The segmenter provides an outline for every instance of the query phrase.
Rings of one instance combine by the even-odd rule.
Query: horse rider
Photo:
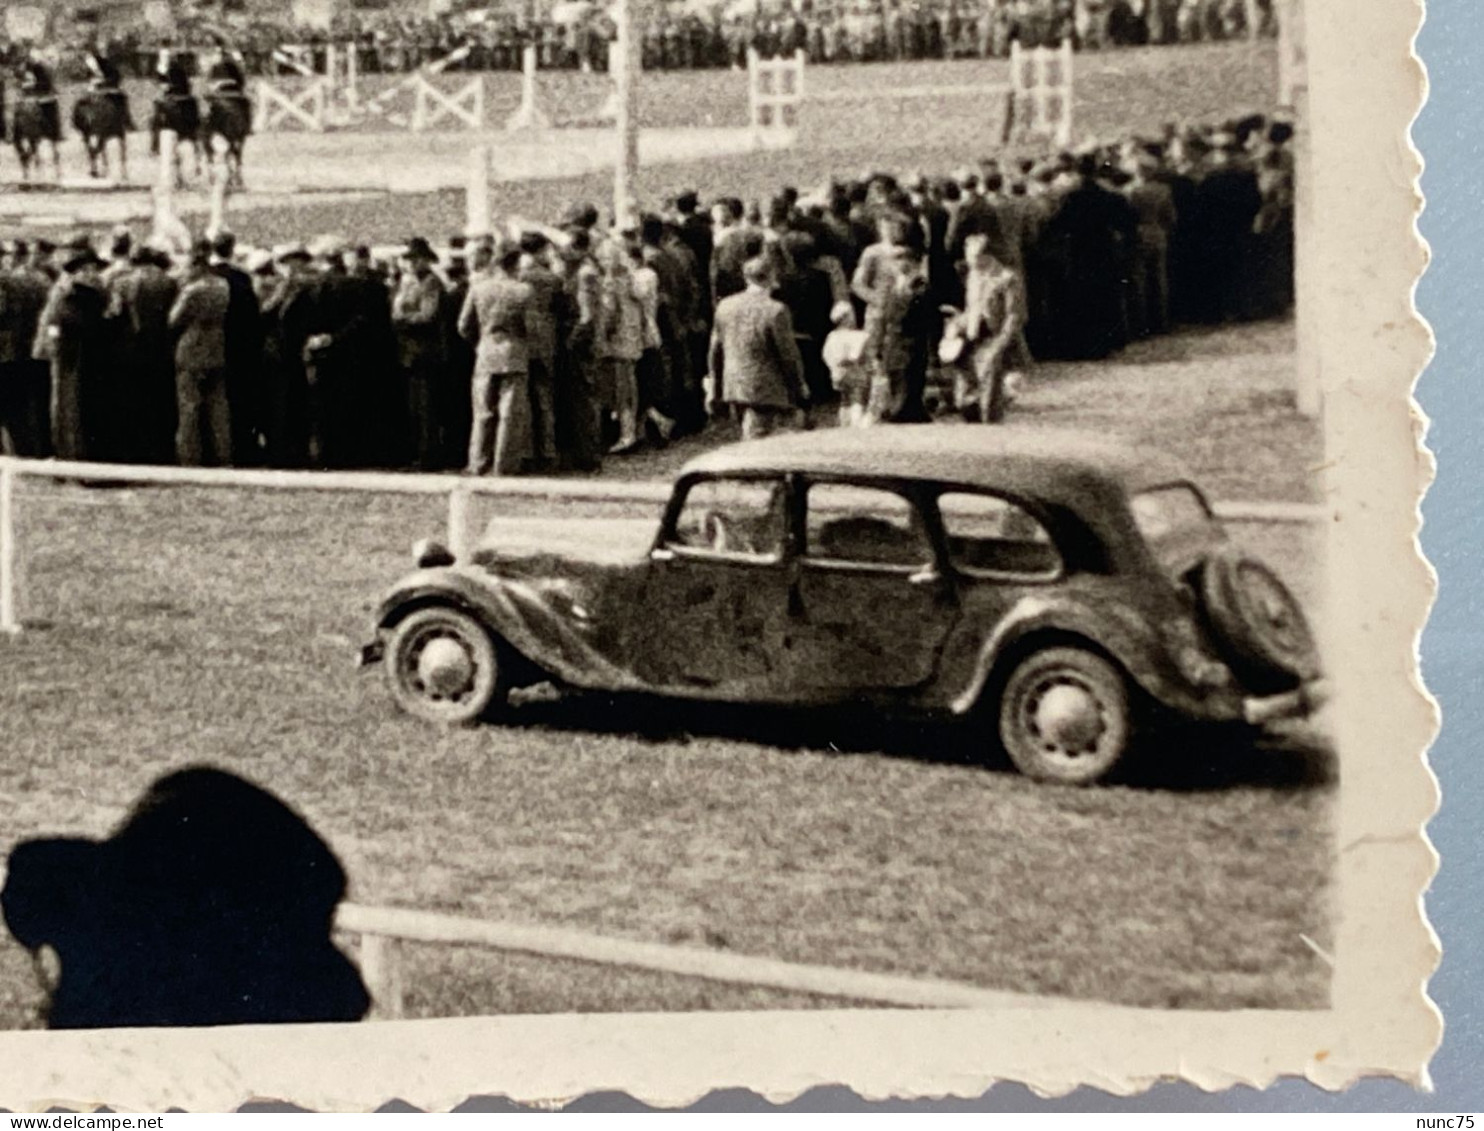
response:
[[[52,143],[55,157],[55,147],[61,140],[61,122],[58,97],[54,77],[50,68],[40,57],[35,48],[30,48],[20,65],[19,91],[22,99],[35,105],[39,111],[41,121],[40,138]]]
[[[205,74],[211,95],[226,98],[239,98],[245,95],[246,79],[239,52],[228,48],[220,38],[214,41],[213,56]]]
[[[95,44],[86,54],[85,59],[90,78],[90,89],[118,106],[125,131],[134,129],[127,96],[122,89],[122,76],[117,65]]]
[[[192,88],[191,78],[182,56],[167,46],[161,49],[155,70],[155,76],[159,89],[154,104],[152,152],[158,152],[158,134],[165,129],[173,129],[182,143],[197,144],[200,130],[200,112]]]

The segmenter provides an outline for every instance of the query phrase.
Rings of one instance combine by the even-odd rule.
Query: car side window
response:
[[[689,487],[666,545],[688,551],[769,560],[782,556],[785,535],[784,488],[783,479],[751,479],[717,478],[697,481]]]
[[[878,566],[921,568],[931,564],[935,555],[914,503],[898,493],[881,488],[835,483],[812,483],[807,491],[805,556],[815,560]]]
[[[1060,556],[1048,533],[1036,517],[1014,502],[995,495],[969,492],[946,492],[939,496],[939,509],[946,535],[950,562],[964,573],[1031,578],[1052,578],[1062,569]]]

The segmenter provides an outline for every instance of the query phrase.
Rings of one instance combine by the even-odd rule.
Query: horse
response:
[[[60,181],[60,164],[58,148],[60,137],[60,117],[55,96],[35,97],[23,94],[16,105],[12,126],[12,142],[21,164],[23,180],[29,183],[32,165],[37,161],[43,141],[50,145],[53,178]]]
[[[163,93],[155,99],[151,120],[151,154],[159,154],[160,134],[168,130],[175,133],[177,140],[175,156],[175,176],[177,185],[184,185],[184,179],[181,166],[180,147],[189,143],[194,155],[194,175],[199,178],[202,171],[202,126],[199,102],[193,95]]]
[[[126,182],[128,178],[127,155],[127,134],[134,126],[127,98],[121,91],[93,90],[82,94],[74,104],[71,120],[73,127],[83,139],[88,154],[90,175],[95,178],[105,175],[109,169],[108,144],[113,139],[118,143],[120,177]]]
[[[252,126],[252,109],[248,96],[238,91],[221,91],[210,94],[207,99],[207,113],[202,135],[210,159],[214,165],[219,151],[215,141],[219,138],[224,149],[223,158],[225,163],[228,187],[240,189],[243,185],[242,168],[243,150]]]

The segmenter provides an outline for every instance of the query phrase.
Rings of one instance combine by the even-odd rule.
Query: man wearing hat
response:
[[[128,340],[127,365],[121,370],[122,397],[131,426],[127,446],[129,456],[147,463],[167,463],[174,460],[176,404],[174,346],[168,318],[180,288],[153,247],[141,246],[133,250],[129,269],[120,277],[113,290],[111,310],[117,335]]]
[[[262,426],[267,462],[273,467],[303,467],[308,459],[309,407],[306,353],[314,302],[314,278],[310,270],[311,257],[302,243],[279,244],[272,253],[277,275],[261,304],[263,339],[263,382],[264,404]]]
[[[222,229],[211,240],[211,271],[227,284],[230,297],[225,326],[226,384],[232,428],[232,461],[235,466],[250,466],[261,462],[259,435],[261,431],[262,400],[261,373],[262,338],[260,305],[251,277],[235,264],[236,238],[232,232]]]
[[[38,323],[37,354],[50,361],[52,446],[56,457],[63,459],[89,459],[102,457],[100,434],[107,424],[100,396],[111,360],[106,349],[105,324],[107,301],[100,279],[101,260],[85,236],[71,240],[62,259],[62,277],[53,285]]]
[[[178,419],[176,435],[177,459],[182,466],[223,466],[232,463],[230,410],[226,385],[226,324],[231,297],[228,283],[212,271],[210,241],[200,240],[192,247],[184,283],[169,316],[169,326],[176,339],[175,358]]]
[[[518,473],[529,452],[528,368],[531,342],[538,337],[534,289],[516,277],[521,255],[518,245],[502,242],[495,250],[493,271],[474,280],[459,319],[459,331],[466,341],[477,344],[472,386],[472,421],[467,472],[472,475]]]
[[[443,269],[445,294],[440,315],[444,363],[442,384],[445,397],[441,415],[443,421],[441,467],[460,468],[466,463],[471,422],[470,393],[474,363],[474,349],[459,333],[457,324],[470,288],[467,236],[457,234],[449,237],[447,261]]]
[[[530,345],[528,366],[533,464],[543,469],[555,466],[557,456],[555,392],[559,306],[564,298],[563,282],[549,265],[550,240],[540,231],[526,231],[521,234],[519,241],[521,256],[517,277],[533,290],[534,332]]]
[[[410,240],[403,254],[405,268],[392,301],[391,314],[396,338],[410,432],[410,446],[413,464],[418,470],[435,471],[441,463],[441,381],[443,356],[440,318],[446,290],[433,269],[439,258],[425,238],[417,235]]]

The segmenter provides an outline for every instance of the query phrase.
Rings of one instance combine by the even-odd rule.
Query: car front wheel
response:
[[[402,710],[432,722],[448,725],[463,725],[475,722],[502,699],[506,691],[495,644],[486,629],[470,615],[453,608],[439,606],[415,610],[395,626],[383,662],[393,699]]]
[[[1036,780],[1077,785],[1090,784],[1106,776],[1126,752],[1132,733],[1129,693],[1123,676],[1114,664],[1084,647],[1051,647],[1033,653],[1021,660],[1009,675],[1000,698],[999,731],[1001,742],[1012,763],[1026,776]]]

